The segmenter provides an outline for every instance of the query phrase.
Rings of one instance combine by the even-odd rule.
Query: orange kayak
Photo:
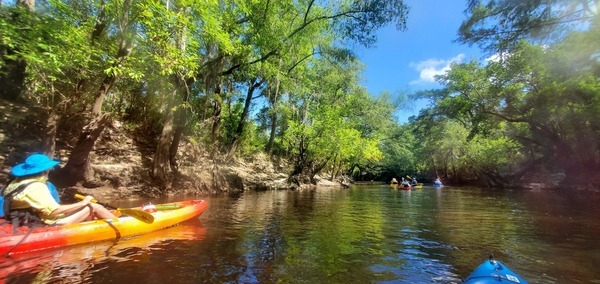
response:
[[[398,187],[398,189],[403,190],[410,190],[412,189],[410,185],[399,184]]]
[[[156,205],[157,212],[150,213],[154,216],[154,222],[148,224],[129,216],[122,216],[116,219],[106,220],[97,220],[68,225],[39,227],[32,230],[28,227],[19,227],[17,233],[13,234],[12,225],[8,224],[0,225],[0,255],[10,255],[19,253],[36,251],[73,245],[108,240],[117,240],[121,238],[135,236],[170,227],[200,215],[207,209],[207,203],[203,200],[190,200],[179,202],[160,204]]]

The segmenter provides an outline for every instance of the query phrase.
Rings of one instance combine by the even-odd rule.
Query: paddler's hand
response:
[[[88,195],[84,197],[81,202],[82,202],[86,205],[92,203],[92,201],[94,198],[92,196]]]

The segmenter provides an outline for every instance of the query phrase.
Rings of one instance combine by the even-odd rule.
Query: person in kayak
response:
[[[392,178],[391,183],[392,184],[396,184],[399,182],[394,178]]]
[[[52,160],[51,158],[43,154],[36,153],[29,156],[23,163],[15,165],[11,170],[11,174],[16,178],[5,188],[4,196],[16,189],[23,184],[27,184],[23,190],[12,197],[10,204],[10,211],[18,210],[33,211],[45,224],[61,224],[59,225],[71,224],[94,219],[112,219],[117,217],[103,206],[92,202],[93,196],[87,196],[82,200],[76,203],[60,205],[53,196],[47,183],[48,175],[49,171],[58,165],[59,161]]]
[[[402,180],[401,185],[406,188],[410,187],[410,183],[406,180],[404,179],[406,178],[402,178]]]

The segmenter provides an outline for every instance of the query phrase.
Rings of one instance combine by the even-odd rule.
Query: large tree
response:
[[[254,100],[260,96],[265,96],[271,120],[268,149],[273,149],[277,132],[279,153],[285,153],[283,136],[292,126],[293,121],[302,121],[292,109],[305,103],[315,124],[309,126],[327,135],[329,141],[340,141],[336,147],[325,139],[316,140],[328,158],[322,161],[318,151],[311,175],[326,165],[325,160],[332,160],[332,172],[339,172],[350,162],[371,161],[378,157],[376,143],[378,131],[372,122],[382,120],[375,114],[366,110],[372,104],[366,91],[358,86],[355,62],[347,44],[374,45],[376,30],[385,25],[394,24],[400,29],[405,28],[408,9],[401,0],[282,1],[227,0],[223,1],[181,0],[176,1],[50,0],[46,1],[18,1],[1,6],[0,83],[18,87],[19,96],[32,106],[43,107],[47,115],[44,151],[54,152],[55,140],[72,152],[68,162],[60,175],[64,185],[95,181],[89,157],[105,126],[117,115],[132,119],[128,127],[151,129],[143,142],[155,147],[152,170],[153,176],[162,189],[170,188],[177,172],[176,158],[180,141],[188,135],[207,135],[198,140],[211,142],[212,159],[219,160],[222,153],[235,154],[247,137],[254,137],[251,117]],[[355,103],[346,109],[327,105],[338,102],[341,97]],[[362,151],[352,144],[354,137],[368,143],[370,151]],[[333,76],[336,72],[348,76],[346,85],[337,90],[332,87],[345,85]],[[69,133],[56,138],[62,122],[67,122]],[[319,73],[334,81],[319,88]],[[336,71],[324,72],[320,69],[329,63],[336,66]],[[222,128],[225,118],[232,122],[231,127]],[[339,115],[347,118],[339,124],[334,123]],[[22,81],[16,85],[10,82],[17,77]]]
[[[93,186],[97,184],[90,161],[90,154],[98,138],[111,119],[110,113],[103,112],[104,101],[119,77],[127,77],[122,74],[128,74],[132,77],[140,76],[129,65],[127,61],[134,47],[135,42],[134,38],[136,34],[135,19],[131,16],[137,13],[137,7],[132,5],[130,0],[106,3],[102,0],[98,3],[89,2],[78,5],[81,9],[74,20],[90,22],[89,35],[89,50],[98,50],[97,54],[92,52],[90,59],[96,63],[95,70],[89,70],[101,81],[96,81],[89,78],[82,78],[78,83],[82,85],[91,85],[91,103],[86,116],[88,121],[79,134],[78,139],[72,151],[67,164],[61,170],[59,174],[62,180],[63,185],[72,185],[83,180],[85,186]],[[60,11],[60,5],[55,8]]]
[[[523,39],[546,44],[562,40],[570,31],[587,28],[598,17],[600,1],[596,0],[523,0],[519,1],[507,0],[469,0],[465,11],[467,18],[462,24],[459,30],[459,42],[470,44],[476,44],[491,52],[506,51]]]
[[[479,141],[481,147],[467,147],[465,154],[471,158],[470,163],[476,167],[480,180],[485,175],[488,184],[494,185],[509,184],[511,180],[517,180],[536,169],[541,169],[564,172],[570,180],[589,180],[600,167],[600,148],[596,142],[600,118],[597,111],[600,86],[597,79],[600,74],[600,62],[597,58],[600,48],[594,43],[600,39],[598,29],[593,27],[587,31],[575,31],[566,36],[563,42],[547,47],[532,45],[522,41],[514,46],[511,53],[500,60],[481,64],[474,62],[453,65],[450,71],[439,79],[445,88],[431,93],[435,103],[431,110],[423,111],[418,121],[435,122],[430,117],[441,116],[459,122],[468,129],[469,135],[465,138],[467,142]],[[488,146],[506,150],[485,158],[483,148]],[[513,153],[513,159],[507,159],[502,153]],[[505,141],[500,134],[509,138]]]
[[[374,99],[358,84],[360,67],[354,63],[348,63],[341,65],[330,63],[333,61],[315,61],[314,67],[309,75],[303,88],[299,88],[286,99],[285,103],[290,110],[288,125],[284,138],[294,163],[294,167],[290,177],[291,181],[297,183],[315,183],[314,177],[329,165],[333,177],[344,169],[349,170],[351,165],[366,164],[380,160],[382,156],[378,142],[381,136],[380,128],[384,126],[393,119],[391,114],[393,109],[387,101]],[[339,71],[344,66],[345,73]]]

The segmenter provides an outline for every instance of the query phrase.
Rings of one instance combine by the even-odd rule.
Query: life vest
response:
[[[9,181],[2,189],[0,193],[0,208],[2,209],[0,212],[0,218],[6,218],[6,216],[9,216],[10,209],[10,205],[12,198],[21,192],[25,189],[31,184],[37,182],[43,182],[38,180],[33,180],[21,183],[18,187],[7,194],[5,194],[5,191],[14,179],[14,177],[9,180]],[[60,203],[60,196],[55,186],[50,182],[46,180],[46,184],[52,196],[57,203]]]

